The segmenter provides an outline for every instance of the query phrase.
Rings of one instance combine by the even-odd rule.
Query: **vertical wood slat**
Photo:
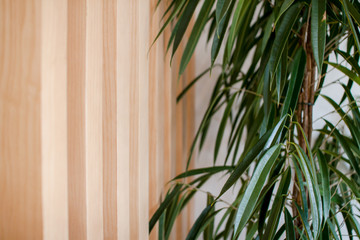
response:
[[[103,113],[102,117],[103,125],[103,190],[104,202],[103,209],[104,239],[117,239],[118,234],[117,231],[117,131],[117,98],[116,89],[117,85],[116,80],[117,79],[116,52],[117,47],[116,44],[117,40],[116,36],[117,26],[117,5],[116,0],[106,0],[103,7],[104,12],[103,17],[104,21],[103,30],[104,37],[103,44],[103,58],[104,62],[103,81]]]
[[[0,207],[5,213],[0,219],[0,238],[29,239],[148,239],[148,230],[150,185],[154,185],[156,190],[152,198],[159,200],[159,194],[164,191],[163,183],[175,176],[176,156],[176,132],[174,128],[178,115],[175,110],[176,84],[174,71],[169,68],[169,54],[164,62],[166,40],[169,36],[169,31],[159,43],[155,57],[156,63],[156,75],[150,74],[148,52],[151,39],[150,30],[151,6],[149,1],[110,0],[106,1],[90,0],[75,0],[59,1],[51,0],[11,1],[1,0],[1,19],[0,56],[0,151],[0,191],[6,195],[0,199]],[[149,160],[150,142],[156,153],[156,179],[149,182]],[[154,125],[155,143],[149,130]],[[13,68],[9,67],[12,62],[18,63]],[[155,104],[154,108],[149,108],[150,102]],[[154,87],[155,93],[148,91]],[[18,148],[25,150],[17,153]]]
[[[117,62],[117,138],[117,182],[122,183],[117,185],[117,203],[118,239],[130,240],[130,197],[130,165],[129,161],[130,157],[130,145],[129,147],[130,135],[130,84],[131,74],[129,66],[129,57],[131,57],[131,51],[130,47],[131,41],[131,35],[132,27],[130,23],[130,17],[131,1],[121,0],[117,4],[117,39],[122,39],[122,41],[117,41],[117,48],[116,52]]]
[[[86,66],[86,0],[68,0],[68,20],[67,55],[67,83],[68,133],[68,187],[69,221],[69,240],[83,240],[87,239],[87,220],[86,197],[86,163],[85,140],[86,129],[85,128],[85,96]]]
[[[42,239],[41,172],[41,83],[41,57],[40,52],[41,34],[40,30],[41,14],[41,4],[40,0],[23,1],[19,0],[1,0],[0,5],[0,101],[0,195],[0,239]]]
[[[85,132],[86,172],[86,196],[87,218],[87,239],[99,240],[103,238],[103,181],[103,168],[102,121],[102,111],[103,103],[102,104],[103,69],[103,1],[95,0],[86,0],[86,58],[85,103]]]
[[[41,112],[42,136],[41,140],[42,148],[42,189],[43,219],[43,239],[68,239],[69,234],[68,211],[67,160],[67,72],[66,46],[67,38],[67,2],[54,0],[42,0],[42,19],[47,21],[42,21],[41,38],[42,45],[41,58]]]

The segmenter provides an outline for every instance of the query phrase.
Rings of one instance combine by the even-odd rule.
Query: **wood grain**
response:
[[[42,215],[41,192],[41,117],[40,112],[41,106],[40,101],[41,97],[40,66],[40,41],[41,2],[37,0],[22,1],[18,0],[1,0],[0,5],[0,44],[1,48],[0,55],[0,162],[0,239],[42,239]]]
[[[0,0],[0,201],[0,239],[74,239],[79,240],[96,239],[148,239],[148,220],[160,203],[160,198],[170,185],[164,185],[184,168],[184,162],[191,130],[185,131],[191,118],[187,114],[187,109],[191,107],[191,101],[176,106],[176,96],[179,91],[177,83],[178,59],[174,61],[175,68],[170,68],[170,55],[166,53],[166,45],[171,33],[168,28],[148,55],[150,45],[160,28],[161,17],[166,8],[166,3],[162,2],[155,11],[157,0],[109,0],[105,1],[93,0]],[[185,236],[182,230],[186,221],[177,222],[179,239]],[[157,237],[155,231],[152,239]]]
[[[117,205],[118,239],[122,239],[126,240],[130,239],[130,161],[130,109],[130,81],[131,77],[129,65],[129,56],[131,56],[131,51],[130,47],[132,26],[130,25],[131,9],[131,2],[126,0],[121,0],[117,2],[117,48],[116,52],[117,62],[117,139],[117,182],[119,183],[117,186]]]
[[[116,103],[117,99],[116,90],[117,85],[116,80],[117,76],[116,59],[117,40],[116,38],[117,24],[116,20],[117,6],[116,0],[104,1],[103,12],[103,62],[104,60],[103,69],[103,113],[102,117],[103,135],[103,188],[104,206],[103,204],[104,239],[114,240],[117,239],[117,157],[117,114]]]
[[[87,239],[86,184],[85,139],[85,96],[86,50],[86,0],[68,0],[68,30],[67,41],[68,45],[67,52],[67,86],[68,132],[68,187],[69,221],[69,240],[83,240]]]
[[[67,61],[66,57],[67,39],[67,2],[54,0],[42,0],[42,6],[41,53],[41,135],[42,157],[42,195],[43,217],[43,239],[68,239],[69,233],[68,211],[67,160],[67,106],[66,102],[67,96]]]
[[[102,123],[103,92],[102,88],[103,84],[103,1],[93,0],[86,0],[86,64],[85,69],[86,73],[85,88],[85,135],[86,173],[86,196],[87,218],[87,239],[99,240],[103,239],[103,166]]]

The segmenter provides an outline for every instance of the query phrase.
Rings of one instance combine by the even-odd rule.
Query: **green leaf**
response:
[[[186,199],[186,195],[183,195],[180,200],[179,202],[174,202],[175,206],[174,210],[171,214],[171,215],[170,219],[167,219],[166,226],[167,224],[167,228],[165,234],[165,239],[169,239],[173,225],[174,225],[176,218],[179,214],[181,210]],[[180,195],[180,193],[177,194]]]
[[[181,59],[179,71],[179,76],[182,75],[192,56],[199,39],[207,21],[209,13],[210,13],[212,7],[215,0],[209,0],[205,1],[200,11],[191,33],[184,51]]]
[[[247,152],[245,157],[237,166],[223,186],[218,198],[224,194],[228,189],[236,183],[241,176],[254,160],[261,152],[263,150],[266,143],[270,135],[271,135],[271,131],[269,131],[261,138],[260,138],[253,148],[252,148]]]
[[[186,0],[182,0],[182,2],[173,10],[171,14],[167,19],[166,21],[161,28],[150,47],[151,48],[163,32],[168,25],[176,16],[182,8],[183,6],[186,2]]]
[[[351,134],[358,144],[360,147],[360,130],[356,127],[354,122],[353,121],[343,110],[335,101],[328,97],[322,95],[323,98],[329,102],[341,117],[344,121],[348,127],[351,133]]]
[[[201,213],[193,225],[186,238],[186,240],[191,240],[196,239],[197,235],[198,235],[199,231],[203,224],[207,216],[210,212],[212,208],[214,205],[212,204],[210,205],[208,205]]]
[[[331,123],[326,120],[325,121],[326,123],[331,129],[336,138],[340,143],[349,159],[352,166],[358,175],[360,175],[360,169],[359,164],[360,164],[354,155],[346,141],[344,137]]]
[[[216,10],[216,20],[218,26],[227,12],[229,10],[232,0],[219,0],[217,1]]]
[[[310,228],[307,217],[305,216],[308,214],[301,210],[301,209],[295,201],[294,203],[298,211],[300,218],[302,222],[305,227],[303,230],[305,230],[306,233],[309,240],[313,240],[314,238],[311,230],[310,229]],[[298,232],[300,232],[299,230]]]
[[[209,119],[213,110],[217,104],[220,99],[221,99],[222,95],[221,94],[217,96],[216,96],[211,103],[206,112],[201,123],[197,132],[194,139],[190,149],[189,156],[187,161],[186,170],[189,168],[189,165],[192,158],[192,155],[194,151],[196,144],[201,132],[203,131],[206,126],[207,122]]]
[[[343,4],[345,13],[349,24],[350,26],[351,31],[355,41],[355,43],[357,47],[358,51],[360,51],[360,44],[354,24],[352,20],[351,15],[349,11],[350,8],[354,15],[354,13],[357,12],[352,4],[347,0],[343,0]],[[358,16],[357,19],[359,19]]]
[[[200,79],[208,72],[212,69],[210,68],[207,69],[200,74],[187,85],[181,92],[177,97],[176,101],[179,102],[182,98],[195,83]]]
[[[288,9],[282,18],[282,19],[280,23],[276,28],[276,33],[274,43],[272,48],[271,51],[269,62],[269,67],[270,75],[271,79],[273,79],[281,57],[283,50],[286,45],[285,43],[287,42],[291,32],[291,30],[295,23],[298,19],[297,18],[304,4],[300,3],[296,3]],[[281,86],[277,86],[278,89]]]
[[[160,240],[164,240],[165,238],[165,234],[164,236],[165,230],[165,220],[166,210],[165,210],[159,219],[159,231],[158,235],[159,233],[158,238]]]
[[[329,174],[325,157],[324,156],[321,152],[322,151],[318,151],[317,156],[318,156],[320,171],[322,180],[323,198],[323,205],[324,215],[324,219],[326,219],[329,217],[330,205],[331,201],[330,188],[330,181]]]
[[[280,11],[274,23],[275,27],[277,23],[281,17],[288,9],[292,4],[295,1],[293,0],[285,0],[282,4],[280,10]]]
[[[184,35],[189,24],[194,13],[199,0],[190,0],[192,1],[188,1],[188,3],[185,8],[185,9],[177,23],[178,25],[174,41],[173,45],[172,54],[172,58],[171,56],[172,59]]]
[[[181,185],[177,184],[174,188],[165,198],[163,202],[162,202],[157,210],[152,217],[149,222],[149,234],[151,231],[156,223],[163,213],[171,203],[173,199],[181,189]]]
[[[223,171],[229,171],[234,169],[234,167],[230,166],[215,166],[211,167],[205,168],[192,169],[180,174],[173,179],[174,180],[175,180],[192,176],[200,174],[210,173],[213,174]]]
[[[234,239],[236,239],[245,226],[251,216],[256,204],[260,194],[262,188],[269,173],[279,154],[280,154],[281,147],[280,143],[270,148],[264,155],[260,160],[252,176],[249,184],[246,189],[243,197],[238,208],[234,225]]]
[[[326,222],[329,227],[330,230],[332,234],[335,239],[335,240],[339,240],[338,235],[337,237],[337,233],[334,226],[331,222],[330,219],[326,219]],[[341,238],[341,235],[340,236]]]
[[[317,64],[318,69],[321,74],[322,70],[322,67],[324,56],[326,40],[326,0],[312,0],[311,19],[311,40],[313,51],[314,57]]]
[[[235,1],[232,1],[228,11],[227,10],[225,14],[225,18],[224,16],[217,25],[217,29],[215,34],[214,34],[212,46],[211,51],[211,66],[213,66],[218,55],[224,38],[231,15],[232,9],[235,3]]]
[[[208,239],[211,240],[213,239],[214,225],[214,218],[210,218],[210,220],[209,222],[204,229],[204,239]],[[214,199],[212,195],[208,193],[207,196],[207,205],[211,205],[214,201]],[[210,212],[210,214],[213,214],[215,212],[213,207]]]
[[[310,202],[312,211],[311,211],[313,227],[313,237],[316,239],[320,233],[321,229],[322,211],[323,213],[322,207],[321,198],[317,183],[314,179],[315,176],[312,170],[310,162],[307,156],[303,150],[297,145],[295,143],[295,147],[298,156],[294,155],[297,160],[304,175],[308,189]]]
[[[220,123],[219,128],[217,132],[218,133],[216,139],[214,151],[214,163],[215,163],[217,158],[220,147],[224,133],[226,125],[230,115],[234,101],[235,101],[237,94],[234,94],[229,100]]]
[[[338,175],[347,185],[352,191],[352,192],[356,197],[360,199],[360,193],[358,189],[358,188],[355,183],[334,167],[330,165],[328,165],[330,169]]]
[[[297,239],[295,237],[295,231],[293,223],[293,220],[288,210],[285,207],[285,216],[286,232],[286,239],[289,240],[293,240]]]
[[[284,206],[291,179],[291,175],[290,168],[287,168],[285,171],[280,183],[272,205],[267,225],[265,231],[264,236],[262,236],[266,239],[273,239],[273,237],[277,228],[280,218],[281,213]]]
[[[234,44],[235,38],[240,27],[241,20],[243,16],[241,13],[242,13],[242,9],[244,4],[244,0],[239,0],[234,14],[231,26],[229,33],[228,41],[227,42],[225,51],[225,55],[229,57],[231,54],[232,49]]]
[[[348,97],[351,108],[351,109],[357,128],[360,128],[360,113],[359,108],[356,103],[356,101],[352,94],[347,86],[343,85],[342,85],[345,91],[346,96]],[[360,146],[359,147],[360,149]]]
[[[360,85],[360,77],[354,73],[354,72],[343,66],[342,65],[330,62],[325,62],[328,64],[332,66],[340,71],[350,78],[352,80],[358,84]]]
[[[297,103],[301,88],[306,64],[306,56],[305,51],[301,48],[300,47],[294,58],[294,59],[289,86],[286,95],[281,114],[282,117],[294,112],[297,105]]]
[[[358,64],[356,59],[346,52],[342,51],[338,49],[337,48],[335,52],[340,54],[344,59],[344,60],[348,62],[356,73],[358,75],[360,75],[360,66]]]

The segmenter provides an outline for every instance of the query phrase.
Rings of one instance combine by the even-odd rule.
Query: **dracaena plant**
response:
[[[359,239],[360,233],[359,209],[360,193],[360,120],[359,102],[353,89],[360,84],[359,47],[360,4],[357,0],[168,0],[160,35],[166,27],[172,28],[168,50],[174,54],[183,40],[185,31],[191,31],[181,58],[179,74],[184,72],[201,36],[205,34],[211,47],[210,63],[207,70],[193,80],[178,97],[179,102],[186,91],[198,81],[207,81],[212,68],[220,69],[210,101],[197,132],[189,155],[187,167],[196,147],[202,148],[213,117],[217,113],[222,115],[214,147],[213,166],[200,169],[188,169],[174,179],[157,210],[150,220],[150,232],[155,226],[159,228],[159,239],[168,239],[176,217],[196,194],[209,179],[220,173],[227,179],[216,195],[209,194],[201,214],[197,216],[186,239],[238,239],[242,237],[249,239],[332,239]],[[313,129],[313,106],[319,98],[326,99],[340,117],[340,121],[332,122],[323,119],[323,128]],[[336,96],[323,95],[324,82],[331,73],[334,68],[343,74],[343,79],[332,84],[338,84],[338,91],[334,94],[342,96],[341,101],[335,101]],[[224,193],[232,189],[234,200],[224,208],[217,207]],[[221,144],[227,148],[226,156],[218,155]],[[193,16],[195,24],[188,24]],[[226,127],[231,134],[224,134]],[[215,222],[215,217],[221,220]]]

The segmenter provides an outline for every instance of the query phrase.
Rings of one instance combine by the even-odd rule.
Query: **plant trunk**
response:
[[[311,41],[311,28],[309,20],[305,27],[303,27],[302,32],[303,46],[306,52],[306,66],[301,92],[299,98],[296,115],[297,119],[305,133],[305,136],[308,140],[311,147],[312,125],[312,113],[314,101],[314,94],[316,63],[314,59],[312,50]],[[301,194],[296,176],[294,180],[295,183],[293,189],[293,198],[300,207],[302,205]],[[298,130],[298,138],[300,147],[305,151],[307,155],[311,154],[311,149],[307,149],[306,145],[306,141],[299,127]],[[293,216],[296,217],[294,224],[300,229],[302,228],[302,223],[300,219],[299,214],[294,203],[293,208]],[[309,201],[308,196],[308,192],[306,192],[307,199],[307,203],[302,203],[307,205]],[[300,236],[298,232],[296,233],[296,237],[298,240]],[[303,178],[305,177],[301,176]],[[309,209],[310,212],[310,206]]]

